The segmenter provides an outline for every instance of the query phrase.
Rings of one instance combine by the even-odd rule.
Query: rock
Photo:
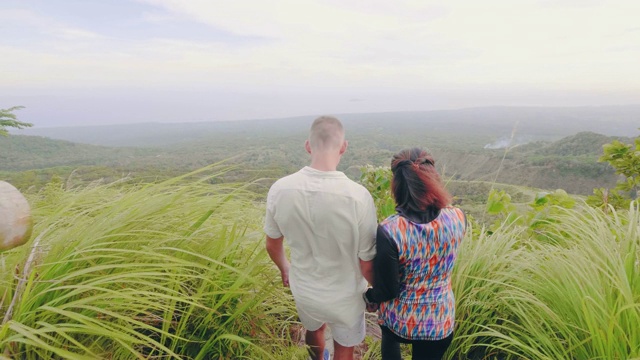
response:
[[[4,251],[22,245],[28,241],[32,232],[33,223],[31,215],[30,207],[25,197],[21,194],[19,190],[7,182],[0,181],[0,251]]]

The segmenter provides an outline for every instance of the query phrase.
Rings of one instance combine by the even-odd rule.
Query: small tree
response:
[[[612,143],[603,145],[604,154],[599,159],[600,162],[608,162],[615,170],[617,174],[624,176],[624,180],[619,181],[615,188],[610,190],[600,188],[594,190],[594,195],[589,197],[587,201],[590,205],[603,208],[605,210],[608,205],[612,205],[616,208],[628,207],[630,201],[637,198],[640,185],[640,136],[635,139],[634,144],[625,144],[615,139]]]
[[[33,124],[19,121],[17,120],[17,116],[12,112],[19,110],[23,108],[23,106],[16,106],[8,109],[0,109],[0,136],[8,136],[8,132],[7,127],[12,127],[20,129],[33,126]]]

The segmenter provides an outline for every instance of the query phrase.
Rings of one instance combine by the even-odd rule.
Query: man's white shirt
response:
[[[368,284],[361,274],[359,260],[372,261],[376,254],[375,241],[377,224],[375,207],[370,193],[362,186],[349,179],[344,173],[337,171],[320,171],[306,166],[298,172],[280,179],[273,184],[268,193],[264,232],[271,238],[284,237],[290,249],[291,265],[289,276],[291,290],[298,306],[303,306],[306,312],[322,321],[352,324],[360,319],[365,306],[361,296]]]

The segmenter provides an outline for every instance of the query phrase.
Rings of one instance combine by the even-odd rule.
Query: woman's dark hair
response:
[[[430,207],[440,210],[450,204],[451,200],[451,196],[444,187],[438,174],[434,166],[434,160],[432,156],[424,150],[418,148],[404,149],[392,157],[391,168],[393,174],[392,183],[392,192],[397,205],[402,208],[416,212],[424,212]]]

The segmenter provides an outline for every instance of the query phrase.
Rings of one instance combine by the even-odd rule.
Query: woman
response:
[[[441,359],[453,339],[455,301],[451,286],[451,274],[456,258],[458,246],[464,235],[466,224],[465,215],[460,209],[450,206],[451,197],[445,189],[435,168],[433,158],[424,150],[414,148],[401,151],[393,157],[391,165],[393,175],[392,191],[396,204],[396,214],[390,216],[380,223],[377,230],[377,255],[374,262],[375,284],[363,295],[367,304],[379,303],[379,322],[382,332],[382,360],[401,359],[400,343],[412,343],[412,360]]]

